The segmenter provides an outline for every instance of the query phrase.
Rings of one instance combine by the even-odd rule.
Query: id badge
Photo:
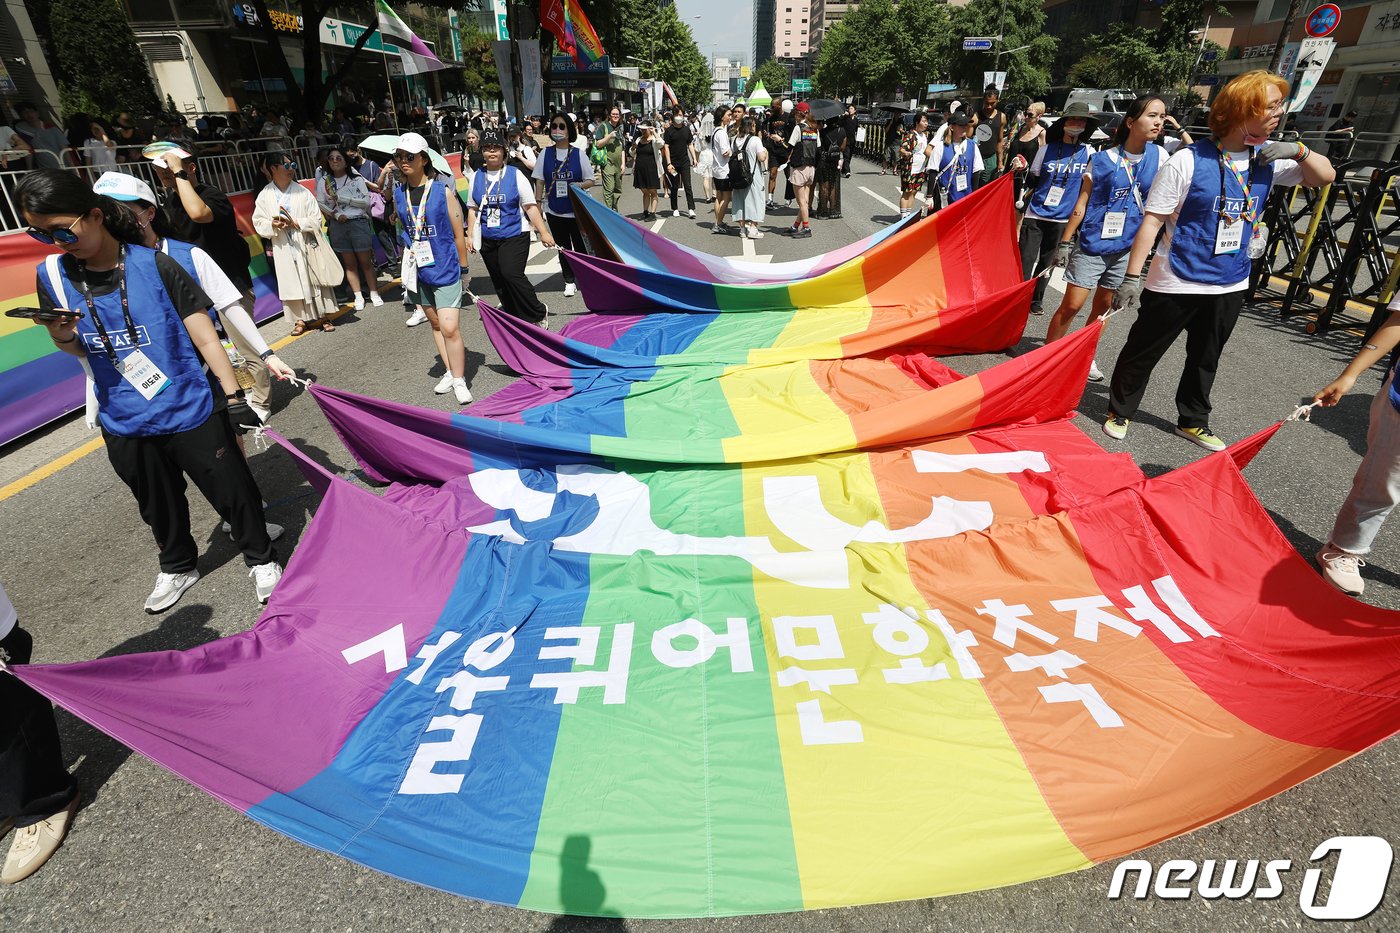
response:
[[[1110,211],[1105,214],[1101,236],[1102,239],[1116,239],[1122,237],[1126,222],[1126,212],[1116,212]]]
[[[419,268],[426,268],[434,265],[435,262],[430,241],[424,240],[416,240],[413,244],[413,253],[415,265]]]
[[[135,350],[120,361],[122,376],[147,400],[151,400],[171,384],[168,378],[141,350]]]
[[[499,207],[492,209],[488,208],[486,212],[486,227],[493,229],[499,228],[501,224],[501,211]]]
[[[955,180],[955,190],[959,192],[965,192],[968,188],[968,179],[966,175],[958,175]]]
[[[1251,260],[1259,259],[1263,257],[1267,246],[1268,228],[1263,222],[1255,224],[1248,248],[1248,255]]]
[[[1218,223],[1214,253],[1218,255],[1234,253],[1239,251],[1243,244],[1243,233],[1246,225],[1241,221],[1229,222],[1222,218]]]
[[[1055,208],[1060,204],[1066,190],[1064,186],[1052,186],[1049,190],[1044,201],[1044,206],[1048,208]]]
[[[568,198],[568,181],[565,179],[556,179],[555,184],[555,199]]]
[[[401,266],[401,282],[403,290],[407,293],[417,292],[417,268],[414,258],[415,250],[409,250],[404,254]]]

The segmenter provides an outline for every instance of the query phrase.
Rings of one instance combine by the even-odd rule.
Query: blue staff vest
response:
[[[521,208],[517,180],[520,176],[519,171],[508,166],[503,169],[501,178],[491,194],[487,195],[488,186],[485,169],[479,170],[474,174],[471,191],[473,201],[477,206],[482,238],[503,239],[522,235]],[[487,220],[499,211],[499,226],[489,228]]]
[[[1218,286],[1230,286],[1249,279],[1251,264],[1247,249],[1253,227],[1249,222],[1242,234],[1241,248],[1233,253],[1215,255],[1215,245],[1221,209],[1221,173],[1220,150],[1207,138],[1191,145],[1195,160],[1191,187],[1178,215],[1169,250],[1170,266],[1174,273],[1185,281]],[[1233,216],[1253,206],[1256,215],[1261,212],[1273,180],[1273,165],[1252,164],[1247,178],[1250,190],[1248,207],[1231,173],[1224,169],[1227,196],[1223,208]],[[1235,223],[1248,223],[1242,219]]]
[[[572,204],[567,192],[562,198],[556,196],[555,188],[557,181],[562,180],[569,184],[582,181],[581,152],[578,147],[570,146],[565,162],[559,163],[557,155],[557,149],[551,145],[544,153],[544,180],[547,187],[547,202],[551,213],[561,216],[573,216]]]
[[[1091,159],[1092,186],[1083,221],[1079,229],[1079,248],[1089,255],[1102,256],[1117,254],[1130,248],[1144,217],[1144,212],[1140,204],[1145,205],[1150,188],[1160,165],[1161,147],[1148,143],[1141,159],[1135,165],[1134,185],[1137,189],[1137,197],[1129,185],[1127,171],[1120,162],[1115,161],[1108,150],[1097,153]],[[1122,236],[1107,240],[1102,238],[1105,215],[1112,210],[1127,213]]]
[[[85,316],[78,321],[78,335],[91,368],[102,426],[111,434],[126,437],[160,436],[190,430],[203,424],[213,412],[211,389],[199,356],[159,274],[153,249],[137,246],[126,247],[125,273],[129,312],[137,332],[137,347],[170,379],[170,385],[148,402],[110,363],[90,314],[82,289],[70,279],[65,263],[59,263],[64,294],[53,296],[56,306],[83,310]],[[120,292],[114,289],[111,293],[94,297],[94,304],[120,360],[134,351],[121,310]],[[42,262],[38,267],[42,281],[51,288]]]
[[[1036,187],[1030,199],[1030,205],[1036,217],[1056,221],[1067,221],[1072,213],[1078,198],[1082,177],[1089,165],[1090,149],[1086,144],[1076,144],[1068,147],[1062,140],[1054,143],[1047,143]],[[1065,189],[1058,204],[1052,208],[1045,206],[1045,200],[1051,188],[1059,185]]]
[[[418,280],[430,286],[441,286],[455,283],[461,280],[461,269],[452,220],[448,212],[447,199],[455,194],[441,176],[435,176],[423,194],[427,202],[426,227],[423,239],[431,244],[434,265],[419,268],[417,274]],[[407,184],[396,186],[394,195],[398,215],[405,228],[400,238],[406,249],[410,247],[414,232]]]
[[[972,153],[976,143],[972,137],[968,137],[956,146],[947,144],[943,147],[938,168],[940,182],[945,188],[948,202],[952,203],[971,194],[973,190],[974,160]],[[958,148],[962,148],[961,157],[963,168],[961,174],[955,169],[948,171],[949,166],[954,164],[959,155]],[[959,173],[966,178],[966,186],[962,191],[957,190],[956,179]]]

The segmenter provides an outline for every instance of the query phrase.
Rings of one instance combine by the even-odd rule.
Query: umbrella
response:
[[[764,107],[771,105],[772,99],[761,80],[757,81],[748,98],[748,102],[751,104]]]
[[[431,108],[439,112],[464,112],[464,108],[454,104],[441,104]]]
[[[392,154],[396,150],[399,136],[391,134],[379,134],[369,136],[360,141],[360,148],[388,154]],[[435,150],[429,149],[430,163],[441,173],[453,178],[454,173],[444,157]]]
[[[812,118],[818,121],[823,121],[841,115],[846,109],[836,100],[821,98],[807,100]]]
[[[896,112],[908,112],[910,108],[903,104],[898,102],[889,102],[887,103],[878,103],[873,105],[872,109]]]

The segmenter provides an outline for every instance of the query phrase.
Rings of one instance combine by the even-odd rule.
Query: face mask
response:
[[[673,118],[673,122],[678,125],[685,123],[685,117],[677,115]]]
[[[1246,133],[1244,137],[1244,142],[1250,146],[1258,146],[1268,142],[1268,137],[1264,135],[1255,135]]]
[[[552,140],[556,141],[556,142],[565,140],[567,137],[567,132],[560,130],[553,130],[550,135]]]
[[[1067,126],[1063,129],[1066,135],[1076,138],[1082,134],[1084,130],[1084,127],[1071,127]]]

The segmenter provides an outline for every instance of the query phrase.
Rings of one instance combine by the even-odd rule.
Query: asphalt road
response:
[[[304,847],[252,822],[68,715],[58,713],[66,754],[85,798],[66,846],[40,874],[0,893],[0,930],[502,930],[773,931],[916,930],[1247,930],[1308,925],[1297,903],[1301,876],[1314,846],[1338,835],[1376,835],[1400,844],[1397,790],[1400,745],[1391,740],[1243,814],[1144,852],[1155,866],[1169,859],[1292,859],[1294,867],[1278,900],[1107,900],[1112,865],[999,890],[907,903],[752,918],[654,922],[558,918],[468,901],[393,879]],[[192,496],[195,531],[209,542],[199,564],[203,578],[174,611],[154,619],[140,609],[157,570],[141,520],[100,449],[74,457],[93,438],[77,418],[0,451],[0,575],[36,641],[36,661],[62,662],[140,651],[184,649],[251,627],[259,613],[247,571],[204,500]],[[1247,470],[1249,481],[1286,536],[1307,557],[1324,541],[1364,447],[1366,406],[1380,379],[1377,371],[1334,411],[1318,412],[1315,424],[1288,424]],[[1298,318],[1283,323],[1265,309],[1246,312],[1228,348],[1215,390],[1214,429],[1229,441],[1276,421],[1339,372],[1356,344],[1346,333],[1311,338]],[[284,360],[328,385],[430,407],[450,406],[430,390],[440,374],[426,327],[407,329],[398,303],[342,316],[336,333],[301,336],[281,350]],[[894,216],[895,181],[862,162],[844,188],[844,220],[814,222],[814,237],[798,242],[773,234],[754,244],[710,235],[701,204],[699,221],[664,216],[663,234],[713,252],[737,256],[746,248],[779,261],[823,252],[867,234]],[[1203,452],[1172,434],[1174,382],[1183,358],[1180,346],[1164,360],[1123,448],[1152,475],[1188,463]],[[294,549],[318,502],[284,453],[275,448],[252,454],[253,467],[269,502],[269,519],[285,525],[284,554]],[[323,462],[349,474],[353,466],[311,400],[298,390],[277,389],[272,426]],[[1400,536],[1390,527],[1366,567],[1368,602],[1400,610]],[[466,324],[472,391],[483,397],[511,380],[473,316]],[[531,260],[555,317],[583,312],[580,298],[562,299],[551,253]],[[1400,929],[1400,887],[1393,872],[1386,902],[1356,928]],[[1106,387],[1090,384],[1081,405],[1082,425],[1095,439],[1106,408]],[[1122,320],[1108,326],[1098,360],[1107,372],[1129,328]],[[1006,357],[991,354],[950,361],[964,372],[978,371]],[[1039,345],[1049,316],[1032,318],[1020,350]],[[473,261],[475,288],[491,295],[483,267]],[[287,335],[280,320],[264,327],[269,342]],[[640,196],[628,189],[623,210],[638,213]],[[65,453],[73,461],[33,483]],[[791,211],[779,209],[772,227],[790,223]],[[1059,296],[1057,275],[1045,304],[1052,309]]]

